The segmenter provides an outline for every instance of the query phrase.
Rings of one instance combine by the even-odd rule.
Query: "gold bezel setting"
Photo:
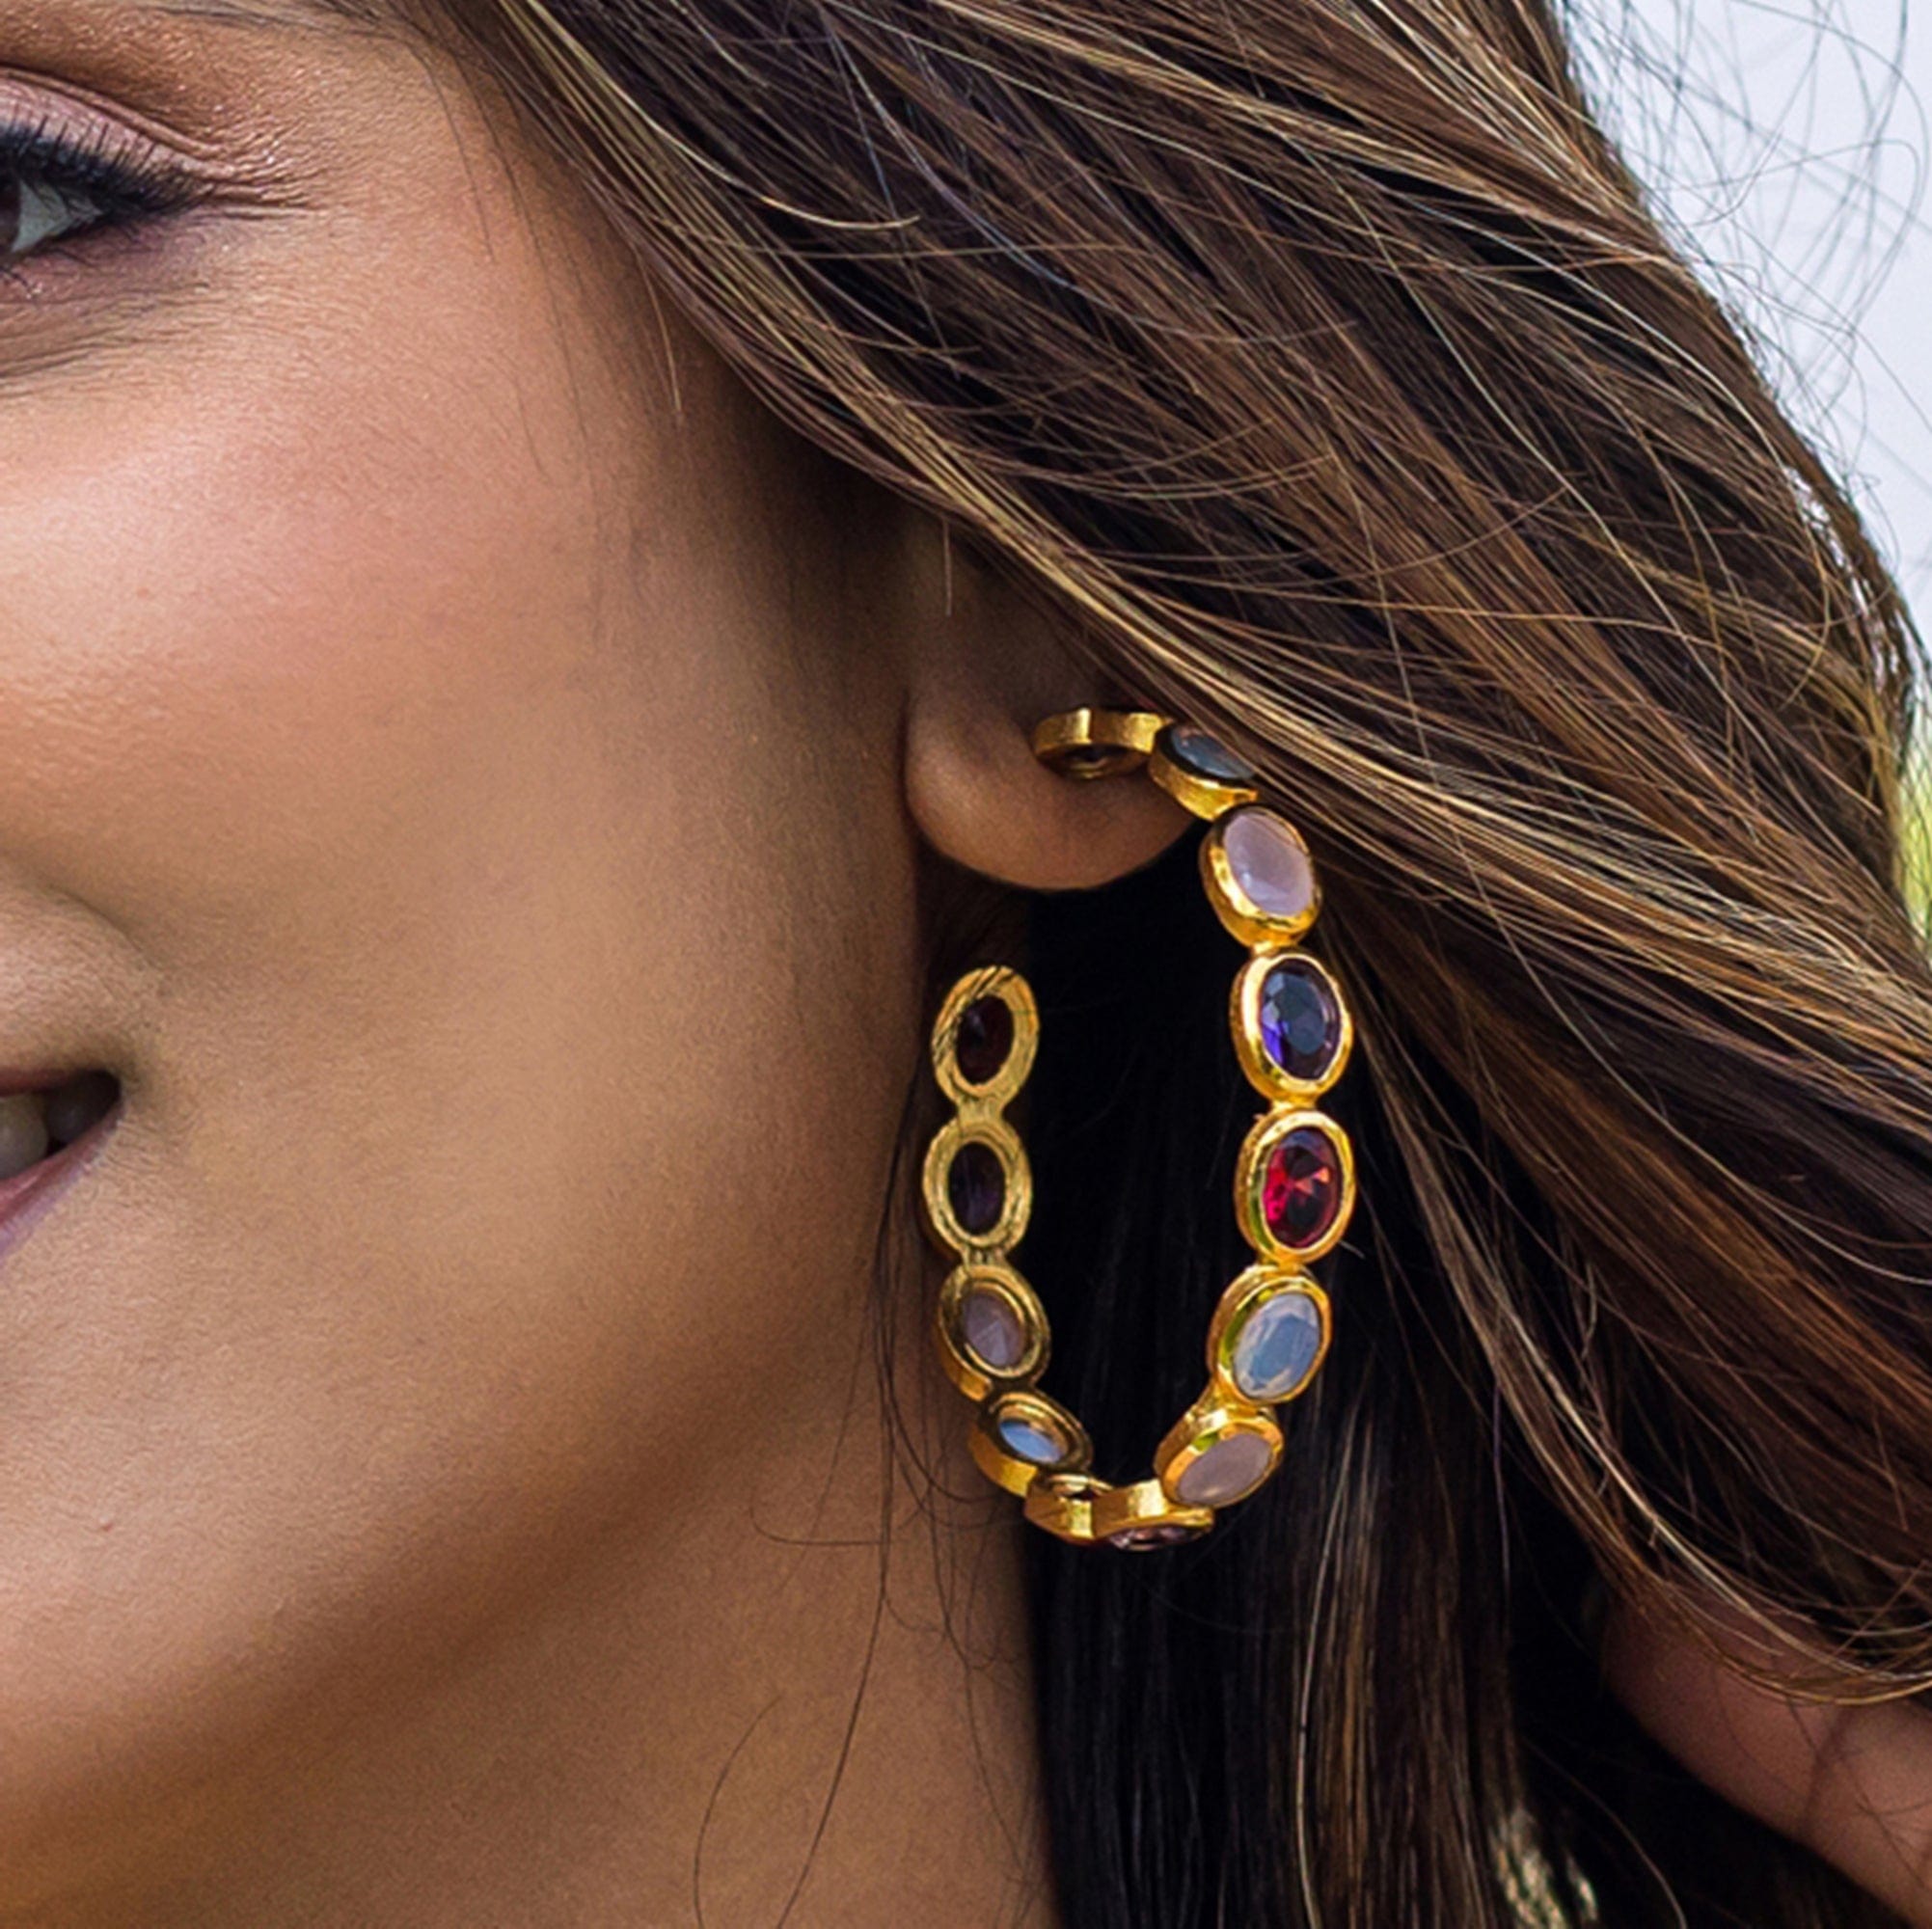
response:
[[[1320,914],[1320,892],[1305,841],[1288,821],[1255,803],[1225,807],[1200,842],[1200,864],[1209,898],[1223,925],[1238,941],[1248,946],[1284,949],[1297,943]],[[1227,843],[1238,819],[1265,820],[1270,834],[1277,835],[1306,868],[1307,897],[1304,907],[1292,912],[1269,912],[1250,894]]]
[[[989,1111],[971,1115],[963,1113],[942,1126],[930,1144],[922,1171],[922,1192],[929,1227],[942,1242],[968,1257],[996,1256],[1020,1239],[1030,1217],[1032,1193],[1031,1169],[1017,1130],[999,1114]],[[981,1232],[963,1225],[956,1211],[952,1182],[955,1160],[972,1144],[986,1147],[1000,1170],[999,1213]]]
[[[1304,1265],[1327,1254],[1344,1236],[1354,1207],[1355,1180],[1352,1152],[1347,1136],[1336,1121],[1320,1110],[1291,1103],[1274,1106],[1256,1120],[1238,1154],[1234,1188],[1237,1216],[1246,1239],[1263,1259],[1287,1266]],[[1267,1212],[1265,1196],[1272,1155],[1285,1140],[1302,1131],[1317,1134],[1333,1149],[1335,1165],[1334,1198],[1320,1231],[1304,1243],[1293,1243],[1276,1233]]]
[[[1211,1324],[1207,1347],[1208,1366],[1215,1387],[1226,1400],[1251,1406],[1276,1406],[1298,1398],[1309,1387],[1325,1358],[1332,1336],[1331,1309],[1326,1293],[1311,1276],[1297,1269],[1260,1262],[1239,1275],[1226,1291]],[[1257,1390],[1241,1384],[1237,1355],[1252,1320],[1274,1302],[1292,1299],[1313,1306],[1319,1336],[1315,1353],[1291,1385],[1279,1391]]]
[[[1252,1085],[1265,1096],[1304,1103],[1312,1103],[1336,1083],[1345,1072],[1354,1044],[1353,1019],[1326,965],[1299,950],[1272,947],[1256,951],[1236,977],[1231,993],[1231,1027],[1241,1067]],[[1303,970],[1319,981],[1338,1015],[1336,1039],[1321,1072],[1312,1078],[1297,1078],[1267,1050],[1262,1005],[1268,980],[1284,967]]]
[[[1031,1287],[1011,1265],[1002,1262],[967,1261],[955,1267],[942,1287],[936,1329],[942,1362],[952,1382],[970,1398],[982,1400],[997,1390],[1029,1384],[1045,1371],[1051,1344],[1048,1318]],[[992,1294],[1003,1304],[1024,1343],[1020,1358],[1010,1367],[996,1366],[974,1348],[964,1327],[967,1300],[979,1293]]]
[[[1297,947],[1319,912],[1321,896],[1305,842],[1291,824],[1259,803],[1261,776],[1207,732],[1151,712],[1084,708],[1042,720],[1031,740],[1041,762],[1075,780],[1139,771],[1208,823],[1199,859],[1205,889],[1222,925],[1251,950],[1229,993],[1230,1031],[1244,1076],[1268,1104],[1253,1123],[1235,1163],[1236,1220],[1257,1258],[1224,1290],[1209,1326],[1206,1389],[1156,1448],[1154,1477],[1116,1486],[1092,1474],[1093,1446],[1078,1419],[1038,1387],[1050,1354],[1050,1327],[1042,1302],[1009,1258],[1030,1220],[1033,1180],[1022,1145],[1003,1112],[1021,1088],[1037,1055],[1040,1015],[1027,981],[1005,965],[968,971],[950,989],[932,1028],[931,1050],[938,1084],[956,1108],[928,1144],[920,1179],[927,1232],[955,1260],[939,1295],[936,1337],[945,1372],[977,1405],[968,1439],[973,1459],[992,1481],[1023,1499],[1025,1518],[1070,1544],[1143,1551],[1193,1539],[1211,1528],[1218,1508],[1245,1499],[1274,1474],[1284,1451],[1276,1408],[1304,1395],[1324,1363],[1332,1337],[1329,1296],[1305,1269],[1341,1240],[1356,1205],[1353,1152],[1346,1130],[1314,1104],[1344,1073],[1354,1041],[1353,1019],[1332,972]],[[1332,1048],[1311,1075],[1298,1076],[1271,1053],[1263,1002],[1270,974],[1285,964],[1309,973],[1335,1013]],[[1266,1195],[1273,1154],[1293,1132],[1317,1133],[1325,1152],[1278,1182],[1331,1190],[1318,1233],[1303,1246],[1288,1242],[1269,1219]],[[966,1226],[953,1197],[954,1162],[964,1147],[983,1144],[997,1162],[1002,1192],[997,1214],[981,1232]],[[965,1330],[968,1301],[978,1291],[993,1294],[1020,1347],[1009,1368],[977,1353]],[[1272,1307],[1279,1317],[1255,1343],[1274,1370],[1243,1387],[1242,1343]],[[968,1077],[965,1057],[997,1049],[997,1062],[981,1078]],[[1248,817],[1251,829],[1229,850],[1230,819]],[[992,998],[1006,1010],[996,1025],[973,1008]]]
[[[1158,785],[1192,814],[1211,821],[1236,808],[1255,801],[1259,796],[1259,774],[1196,725],[1171,721],[1156,735],[1148,763],[1148,774]],[[1204,765],[1189,749],[1194,745],[1211,747],[1219,769]]]
[[[952,987],[935,1021],[931,1041],[931,1058],[937,1081],[947,1098],[964,1108],[1001,1109],[1020,1090],[1031,1071],[1038,1048],[1039,1011],[1031,987],[1020,973],[1006,966],[987,966],[966,974]],[[1013,1031],[1006,1054],[993,1075],[979,1084],[966,1080],[958,1062],[959,1032],[967,1013],[987,1000],[997,1000],[1007,1007]]]
[[[1178,1506],[1219,1508],[1244,1499],[1267,1481],[1278,1466],[1284,1445],[1281,1430],[1265,1409],[1243,1402],[1210,1397],[1189,1410],[1163,1440],[1154,1458],[1160,1486]],[[1188,1494],[1184,1486],[1206,1467],[1211,1476],[1214,1464],[1231,1446],[1238,1456],[1234,1473],[1225,1475],[1213,1495]],[[1252,1457],[1256,1450],[1263,1455],[1258,1465]]]
[[[1068,1410],[1031,1386],[1013,1386],[995,1393],[981,1404],[970,1442],[974,1456],[983,1471],[1007,1490],[1024,1498],[1038,1475],[1085,1472],[1092,1460],[1092,1445],[1081,1423]],[[1029,1432],[1045,1446],[1057,1442],[1056,1452],[1029,1454],[1020,1451],[1020,1436]]]
[[[1169,720],[1156,712],[1115,711],[1087,707],[1047,718],[1032,732],[1031,745],[1034,755],[1055,773],[1077,780],[1090,780],[1130,774],[1143,767]]]

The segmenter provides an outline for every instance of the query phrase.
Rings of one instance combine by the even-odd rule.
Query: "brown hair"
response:
[[[473,48],[688,312],[784,417],[826,448],[917,500],[1058,600],[1111,683],[1216,728],[1256,760],[1313,846],[1329,890],[1324,935],[1362,1023],[1353,1114],[1366,1208],[1336,1265],[1336,1355],[1294,1419],[1285,1475],[1199,1549],[1131,1561],[1037,1554],[1042,1710],[1063,1911],[1069,1924],[1850,1923],[1884,1919],[1815,1862],[1731,1812],[1663,1761],[1597,1691],[1582,1601],[1589,1575],[1698,1627],[1713,1608],[1806,1617],[1882,1695],[1932,1682],[1932,984],[1901,886],[1900,771],[1918,671],[1907,618],[1847,500],[1783,416],[1722,309],[1672,251],[1585,103],[1545,0],[473,0],[460,23]],[[1106,1265],[1055,1312],[1081,1407],[1131,1460],[1198,1365],[1229,1127],[1243,1102],[1196,1069],[1227,961],[1189,922],[1184,854],[1112,891],[1036,908],[1031,956],[1044,994],[1139,1028],[1114,1105],[1044,1148],[1074,1211],[1116,1217]]]

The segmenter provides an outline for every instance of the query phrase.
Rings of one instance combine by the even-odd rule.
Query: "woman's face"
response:
[[[34,1082],[95,1067],[120,1079],[122,1106],[0,1263],[0,1906],[73,1879],[325,1708],[345,1719],[501,1617],[603,1536],[693,1538],[723,1496],[778,1516],[828,1484],[825,1387],[850,1398],[875,1212],[917,1042],[912,829],[898,754],[910,594],[902,529],[751,404],[438,57],[295,3],[0,0],[0,127],[44,133],[159,182],[185,204],[116,225],[111,193],[16,162],[0,200],[0,1064]]]

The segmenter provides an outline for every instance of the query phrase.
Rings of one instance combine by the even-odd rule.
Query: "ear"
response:
[[[1044,716],[1088,704],[1134,706],[1075,653],[1065,615],[968,553],[934,516],[908,508],[903,585],[908,622],[904,759],[908,807],[926,842],[948,858],[990,879],[1029,889],[1059,890],[1098,886],[1141,867],[1164,852],[1193,820],[1144,775],[1080,781],[1054,774],[1035,758],[1029,746],[1032,728]]]

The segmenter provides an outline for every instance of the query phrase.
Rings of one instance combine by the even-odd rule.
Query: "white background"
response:
[[[1927,182],[1932,79],[1932,0],[1568,0],[1568,14],[1596,103],[1693,254],[1749,324],[1802,426],[1849,483],[1924,626],[1932,632],[1932,223]]]

